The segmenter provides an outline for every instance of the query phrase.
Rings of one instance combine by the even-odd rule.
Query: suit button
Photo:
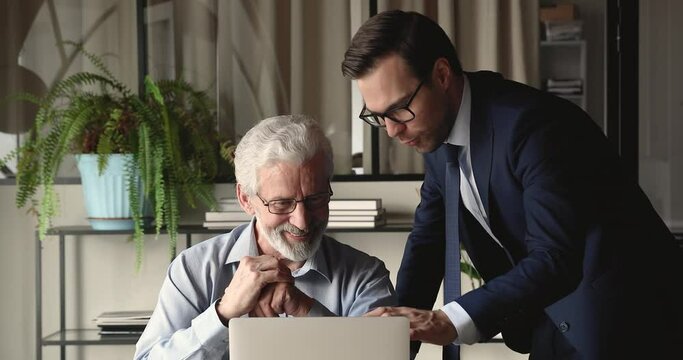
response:
[[[564,333],[568,331],[570,326],[569,325],[567,322],[563,321],[559,324],[559,328],[560,332]]]

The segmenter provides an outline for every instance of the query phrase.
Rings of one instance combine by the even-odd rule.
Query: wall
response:
[[[0,232],[0,283],[3,290],[0,296],[0,316],[3,320],[4,325],[0,331],[0,354],[9,359],[29,359],[33,357],[34,341],[34,287],[34,257],[35,245],[33,240],[33,220],[26,215],[24,210],[17,210],[14,204],[15,187],[0,185]]]
[[[639,80],[638,88],[652,90],[640,91],[639,98],[639,178],[644,190],[661,216],[670,226],[679,230],[683,229],[683,142],[678,138],[683,132],[683,72],[680,66],[683,62],[683,45],[678,37],[673,34],[683,32],[683,23],[678,19],[683,12],[683,2],[670,0],[640,1]]]
[[[147,236],[142,270],[136,274],[134,270],[134,247],[122,236],[88,236],[67,240],[67,327],[94,328],[93,318],[102,311],[146,309],[153,308],[168,262],[166,237]],[[15,187],[10,185],[0,186],[0,207],[3,215],[0,219],[0,228],[3,232],[0,238],[0,278],[5,290],[0,300],[0,316],[3,320],[3,332],[0,338],[0,354],[6,359],[29,359],[35,357],[35,315],[34,311],[35,249],[33,219],[26,214],[24,209],[16,209],[14,205]],[[332,184],[336,197],[381,197],[390,214],[396,216],[410,216],[418,201],[417,189],[421,182],[343,182]],[[391,272],[394,282],[407,234],[400,233],[356,234],[333,234],[336,238],[383,259]],[[58,238],[48,237],[43,242],[43,329],[46,334],[58,328]],[[79,185],[59,185],[58,189],[63,213],[54,221],[55,225],[87,224],[82,203],[81,189]],[[89,359],[131,359],[134,351],[133,346],[100,346],[78,347],[68,346],[67,351],[68,358]],[[463,359],[525,359],[526,356],[512,353],[501,344],[483,344],[463,347]],[[424,346],[417,360],[435,360],[441,358],[439,346]],[[43,347],[45,360],[58,358],[58,346]],[[232,192],[232,187],[224,184],[217,186],[217,196],[225,196]],[[203,211],[194,211],[185,221],[200,222]],[[202,236],[196,235],[192,241],[202,241]]]

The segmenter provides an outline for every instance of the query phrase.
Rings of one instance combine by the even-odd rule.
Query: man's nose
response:
[[[308,231],[308,226],[310,218],[310,211],[306,207],[303,202],[302,203],[298,203],[294,211],[290,215],[289,222],[293,225],[302,230]]]
[[[396,137],[398,134],[404,130],[405,126],[404,124],[398,123],[389,119],[386,119],[385,122],[386,127],[387,135],[392,138]]]

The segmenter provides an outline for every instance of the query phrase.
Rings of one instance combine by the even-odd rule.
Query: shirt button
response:
[[[568,331],[570,326],[569,325],[567,322],[563,321],[559,324],[559,328],[560,332],[564,333]]]

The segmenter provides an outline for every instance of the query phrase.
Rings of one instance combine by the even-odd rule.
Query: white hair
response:
[[[239,142],[235,150],[235,174],[236,180],[247,194],[252,195],[258,191],[258,171],[265,166],[281,162],[287,162],[300,165],[311,159],[319,153],[322,153],[326,161],[328,178],[332,177],[333,169],[332,148],[329,140],[324,134],[318,122],[306,115],[284,115],[267,118],[261,121],[248,131]]]

